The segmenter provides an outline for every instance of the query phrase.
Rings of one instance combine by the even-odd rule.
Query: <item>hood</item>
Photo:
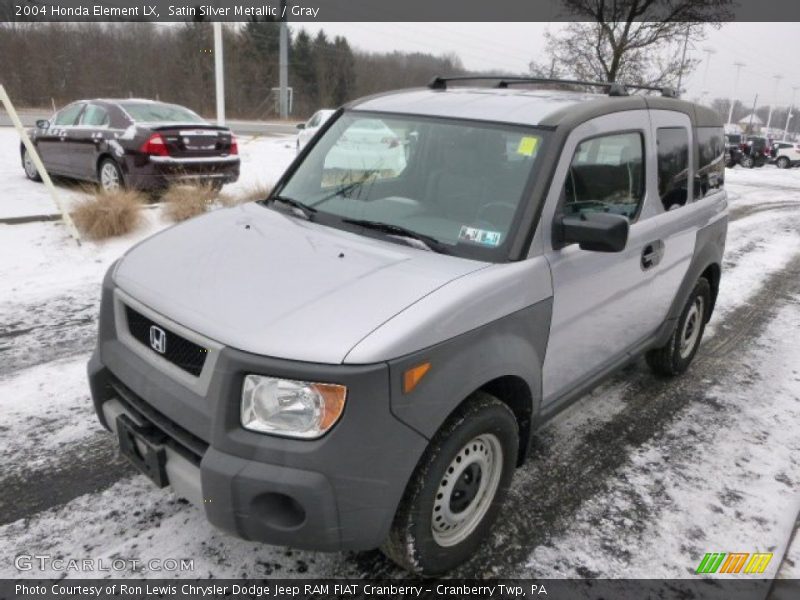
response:
[[[331,364],[342,363],[349,350],[376,328],[434,290],[470,272],[486,267],[487,263],[438,254],[319,225],[251,203],[235,208],[220,210],[166,230],[132,248],[120,262],[115,273],[115,282],[121,289],[154,310],[187,327],[226,346],[266,356]]]

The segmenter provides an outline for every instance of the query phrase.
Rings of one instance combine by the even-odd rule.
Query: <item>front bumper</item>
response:
[[[112,292],[106,285],[102,304],[100,338],[88,368],[93,401],[100,421],[113,431],[113,421],[122,411],[137,422],[145,421],[167,435],[167,475],[175,492],[202,508],[211,524],[245,539],[314,550],[370,549],[379,546],[385,538],[406,485],[428,441],[390,414],[388,366],[384,364],[361,366],[323,365],[262,357],[222,347],[204,396],[179,382],[137,352],[133,352],[116,336]],[[242,380],[247,373],[260,373],[293,379],[337,382],[348,386],[348,400],[341,421],[319,440],[293,440],[243,430],[239,423],[239,406]]]

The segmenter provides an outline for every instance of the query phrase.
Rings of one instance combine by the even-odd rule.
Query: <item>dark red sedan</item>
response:
[[[97,99],[74,102],[61,109],[49,120],[39,120],[30,132],[31,138],[50,174],[98,183],[107,190],[127,187],[144,190],[158,190],[175,181],[190,181],[208,183],[217,188],[238,179],[240,164],[236,139],[228,128],[211,124],[192,111],[182,106],[140,99],[108,100]],[[38,180],[38,173],[25,148],[20,146],[22,165],[28,178]]]

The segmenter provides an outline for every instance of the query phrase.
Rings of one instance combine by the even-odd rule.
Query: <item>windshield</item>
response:
[[[493,260],[498,259],[503,245],[513,236],[513,226],[523,194],[542,146],[544,132],[524,127],[418,117],[346,112],[330,127],[275,195],[315,208],[314,218],[324,223],[370,235],[403,238],[401,229],[434,242],[435,250],[458,255]],[[376,224],[393,226],[379,231]]]
[[[157,103],[129,102],[123,102],[119,104],[135,122],[154,123],[161,122],[174,123],[172,122],[187,123],[204,123],[205,121],[195,113],[186,108],[177,105]]]

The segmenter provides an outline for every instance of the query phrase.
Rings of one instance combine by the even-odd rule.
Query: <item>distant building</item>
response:
[[[762,120],[755,114],[750,114],[738,121],[738,124],[744,132],[754,134],[760,133],[761,128],[764,124]]]

